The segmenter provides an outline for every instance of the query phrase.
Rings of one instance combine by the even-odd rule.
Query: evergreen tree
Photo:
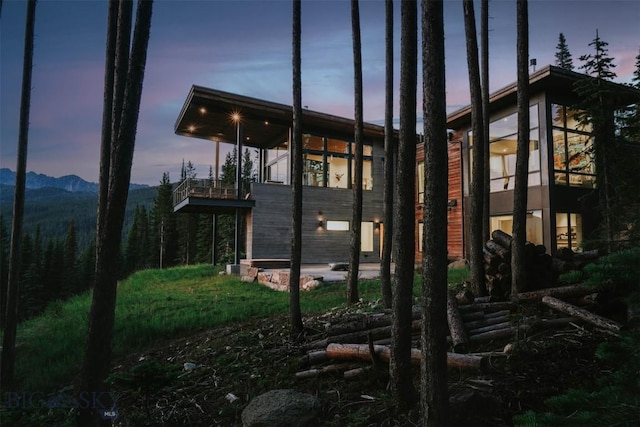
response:
[[[149,214],[145,205],[140,205],[140,225],[139,229],[140,245],[140,258],[141,262],[138,269],[149,269],[153,264],[153,255],[155,255],[155,251],[152,245],[152,235],[150,225],[151,223]]]
[[[75,225],[74,221],[72,219],[69,224],[67,234],[64,243],[64,247],[63,251],[64,255],[63,262],[63,273],[62,286],[63,290],[62,297],[66,298],[75,294],[80,290],[77,281],[77,245]]]
[[[198,226],[196,238],[196,263],[212,263],[212,239],[213,217],[209,215],[202,214],[198,216]]]
[[[47,300],[50,301],[64,299],[63,287],[62,287],[64,263],[64,246],[59,240],[49,239],[46,250],[44,251],[42,275],[43,279],[43,285]]]
[[[218,215],[217,247],[219,263],[227,263],[233,261],[234,251],[234,240],[235,216],[228,214]],[[221,168],[220,180],[223,187],[234,186],[236,178],[236,148],[234,147],[232,151],[226,154],[224,163]]]
[[[618,149],[612,151],[614,168],[612,177],[615,188],[615,196],[612,200],[612,210],[617,213],[612,218],[612,227],[618,235],[614,238],[624,244],[628,242],[640,242],[640,197],[640,181],[638,177],[637,167],[640,163],[640,98],[636,103],[627,106],[619,111],[616,118],[617,138]],[[640,89],[640,53],[636,57],[636,66],[631,86]]]
[[[196,260],[197,246],[198,215],[189,213],[183,214],[177,216],[176,222],[178,242],[177,241],[178,251],[175,261],[179,264],[184,265],[194,264]],[[195,166],[190,160],[185,164],[184,159],[181,174],[182,180],[189,179],[195,179],[197,175]]]
[[[594,49],[594,53],[583,55],[579,58],[583,64],[580,68],[592,78],[579,80],[574,87],[576,92],[580,97],[580,101],[573,108],[578,111],[576,118],[586,129],[591,128],[594,141],[593,145],[596,171],[596,181],[598,189],[599,211],[602,218],[602,235],[607,249],[611,249],[611,243],[613,239],[612,199],[614,195],[612,176],[612,157],[616,151],[614,111],[609,83],[616,75],[612,68],[615,68],[614,59],[608,55],[608,44],[599,37],[598,31],[596,31],[596,37],[589,45]]]
[[[173,211],[173,186],[171,183],[169,173],[165,172],[158,187],[152,211],[152,233],[154,241],[150,256],[155,260],[151,265],[163,268],[173,265],[177,255],[177,239],[176,216]]]
[[[125,276],[130,274],[139,269],[140,263],[140,221],[141,223],[140,215],[141,213],[139,204],[135,210],[131,226],[130,226],[125,247],[124,254],[123,272]]]
[[[244,193],[249,193],[251,183],[256,181],[257,179],[256,173],[254,167],[254,163],[249,149],[245,149],[243,156],[242,165],[242,177],[243,187]]]
[[[95,278],[95,263],[96,253],[95,238],[90,240],[88,247],[83,252],[79,257],[78,268],[78,276],[79,290],[80,292],[91,288]]]
[[[556,51],[555,55],[556,61],[556,65],[561,68],[568,70],[572,70],[574,69],[572,57],[567,44],[566,39],[563,33],[559,33],[559,41],[556,47]]]
[[[21,318],[28,319],[42,313],[48,302],[47,295],[44,288],[44,272],[42,266],[43,259],[42,246],[42,234],[39,225],[36,229],[36,233],[31,246],[31,259],[26,271],[24,272],[21,287]]]
[[[20,279],[19,280],[20,292],[18,295],[18,319],[22,320],[26,318],[26,313],[31,311],[31,307],[27,307],[26,303],[32,292],[32,284],[37,282],[37,276],[31,274],[31,266],[34,256],[33,241],[31,235],[25,232],[22,237],[21,250],[21,264],[25,266],[21,271]]]

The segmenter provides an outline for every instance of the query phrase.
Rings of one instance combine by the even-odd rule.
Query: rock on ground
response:
[[[311,425],[313,421],[319,414],[321,406],[320,401],[314,396],[291,389],[279,389],[269,391],[256,397],[250,401],[241,414],[242,422],[244,427],[265,427],[269,426],[292,427],[302,427]]]

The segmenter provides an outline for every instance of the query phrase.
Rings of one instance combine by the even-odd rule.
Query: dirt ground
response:
[[[306,354],[305,343],[324,337],[327,324],[339,322],[340,317],[363,308],[353,307],[348,310],[337,310],[326,314],[304,317],[307,334],[296,341],[290,338],[288,318],[284,316],[273,317],[201,332],[167,343],[152,350],[117,361],[114,371],[121,374],[131,373],[135,367],[150,361],[158,361],[160,378],[166,374],[170,379],[153,382],[153,375],[138,379],[136,384],[123,387],[123,393],[118,402],[118,426],[162,425],[175,426],[241,426],[241,411],[253,397],[272,389],[291,388],[317,396],[323,404],[318,426],[406,426],[419,425],[419,415],[417,410],[404,414],[396,414],[388,387],[388,370],[386,366],[372,367],[363,375],[345,380],[340,372],[306,379],[296,379],[295,372],[305,369],[300,366],[300,358]],[[597,345],[611,336],[583,324],[573,323],[558,329],[550,329],[533,335],[489,342],[470,348],[471,352],[501,351],[508,342],[517,345],[509,357],[489,357],[489,368],[483,373],[469,373],[449,369],[449,391],[453,425],[476,426],[510,426],[514,415],[530,410],[542,411],[547,398],[592,381],[608,369],[593,357]],[[514,313],[514,320],[523,315],[553,317],[552,313],[538,305],[530,305],[524,312]],[[419,371],[415,368],[415,385],[419,387]],[[359,366],[367,366],[367,362],[359,362]]]

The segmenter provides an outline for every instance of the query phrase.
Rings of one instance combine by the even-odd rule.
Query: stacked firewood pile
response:
[[[573,270],[581,269],[585,264],[598,260],[598,251],[575,253],[569,248],[560,249],[554,256],[549,255],[545,246],[526,242],[525,247],[525,260],[526,282],[523,290],[531,291],[555,286],[558,276],[562,273]],[[489,295],[497,299],[504,299],[509,296],[511,287],[511,247],[512,237],[501,230],[496,230],[491,235],[492,239],[486,242],[483,249],[486,285]]]
[[[488,297],[469,300],[463,292],[456,295],[449,291],[447,306],[447,316],[449,331],[448,339],[450,350],[447,354],[447,364],[449,368],[479,374],[486,373],[490,365],[495,367],[494,361],[509,356],[512,347],[510,343],[542,330],[557,329],[576,324],[590,324],[605,332],[616,335],[623,329],[624,325],[562,300],[560,298],[576,301],[594,289],[584,285],[572,285],[518,294],[517,303],[512,301],[490,302]],[[300,379],[338,373],[345,378],[355,377],[378,365],[389,363],[391,356],[390,344],[392,316],[389,311],[368,313],[355,313],[327,318],[326,329],[320,338],[307,343],[305,347],[306,353],[300,360],[301,370],[295,376]],[[419,366],[422,356],[420,347],[421,307],[415,305],[412,310],[412,340],[411,363]],[[557,314],[549,318],[524,317],[518,312],[523,304],[540,303]]]

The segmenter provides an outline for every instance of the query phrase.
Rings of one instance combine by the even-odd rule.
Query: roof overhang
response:
[[[236,113],[242,126],[243,136],[243,145],[262,149],[272,148],[287,140],[292,121],[292,106],[272,102],[193,85],[175,124],[175,132],[179,135],[236,144],[237,140],[237,127],[233,117]],[[303,132],[349,140],[353,140],[355,120],[304,109],[302,113],[302,122]],[[384,138],[384,127],[366,123],[364,123],[364,134],[366,139]]]
[[[216,199],[196,197],[188,197],[174,206],[174,213],[192,213],[215,214],[233,214],[238,209],[245,211],[251,210],[255,205],[255,200],[249,199]]]
[[[529,75],[530,95],[545,92],[553,93],[563,97],[577,98],[574,89],[576,81],[592,78],[587,75],[549,65]],[[489,100],[491,113],[517,103],[517,81],[491,94]],[[630,86],[612,82],[607,82],[611,87],[611,92],[615,106],[623,106],[640,102],[640,91]],[[459,130],[469,125],[471,121],[471,107],[470,105],[451,113],[447,117],[447,125],[449,129]]]

